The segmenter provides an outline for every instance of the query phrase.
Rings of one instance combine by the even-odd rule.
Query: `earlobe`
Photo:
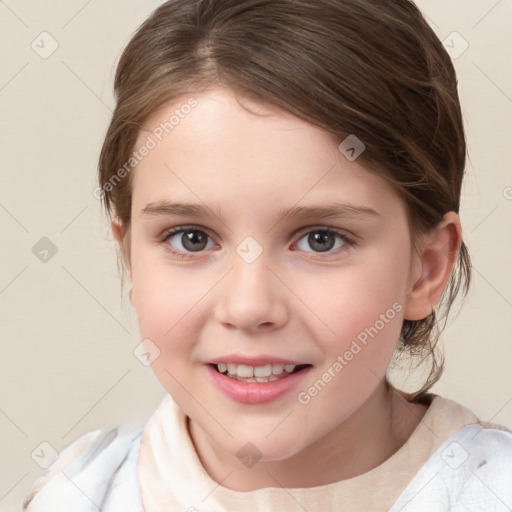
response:
[[[119,244],[120,251],[124,266],[128,270],[131,279],[131,273],[130,252],[129,248],[130,242],[130,228],[127,229],[126,234],[124,231],[123,225],[117,217],[111,221],[111,227],[113,235],[116,240]]]
[[[459,251],[462,236],[459,216],[454,212],[448,212],[432,234],[427,235],[422,244],[416,265],[417,270],[412,277],[411,288],[407,296],[404,311],[404,318],[408,320],[420,320],[425,318],[430,314],[440,298],[448,282]]]
[[[111,221],[111,227],[114,238],[121,244],[122,242],[123,237],[122,230],[122,226],[118,218],[116,218]]]

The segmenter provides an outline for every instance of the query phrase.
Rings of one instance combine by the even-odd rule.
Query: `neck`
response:
[[[268,487],[303,488],[319,486],[355,477],[371,470],[381,464],[396,452],[407,440],[427,410],[427,406],[406,402],[396,389],[382,381],[364,404],[346,420],[325,436],[292,457],[283,460],[267,462],[261,462],[250,468],[240,468],[239,459],[212,446],[204,432],[190,421],[190,434],[201,462],[212,479],[230,489],[238,491],[249,491]]]

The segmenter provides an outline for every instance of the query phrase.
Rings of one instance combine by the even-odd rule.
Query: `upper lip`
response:
[[[255,367],[260,366],[264,366],[268,364],[292,364],[296,366],[300,365],[309,364],[307,363],[299,362],[294,360],[282,358],[277,356],[263,355],[256,356],[238,355],[232,354],[234,355],[227,355],[216,357],[206,361],[206,364],[217,364],[221,363],[232,364],[241,364]]]

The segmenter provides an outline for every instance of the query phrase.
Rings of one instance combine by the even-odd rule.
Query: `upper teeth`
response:
[[[218,363],[217,366],[219,372],[223,373],[227,370],[229,374],[241,377],[267,377],[273,374],[276,375],[283,373],[283,370],[289,373],[293,372],[297,365],[289,364],[285,365],[281,364],[269,364],[262,366],[256,366],[256,367],[240,364],[232,364]]]

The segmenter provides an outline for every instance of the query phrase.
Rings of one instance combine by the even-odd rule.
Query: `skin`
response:
[[[357,476],[381,464],[404,444],[427,410],[427,406],[407,403],[394,389],[386,387],[385,374],[394,353],[403,319],[424,319],[438,300],[449,278],[460,243],[460,220],[454,212],[447,213],[437,229],[419,238],[417,251],[413,251],[405,205],[388,183],[338,151],[338,138],[282,110],[237,96],[230,90],[218,87],[194,95],[199,104],[139,163],[133,173],[129,269],[132,285],[131,299],[137,313],[142,338],[149,338],[162,352],[151,366],[160,382],[189,418],[189,432],[202,464],[213,479],[229,489],[245,491],[268,487],[313,487]],[[312,367],[300,386],[273,402],[255,405],[235,403],[211,384],[204,366],[206,360],[233,352],[251,355],[267,354],[310,363]],[[301,404],[296,396],[317,381],[364,330],[372,325],[396,303],[402,308],[308,404]],[[275,218],[278,210],[299,205],[319,205],[333,201],[373,208],[379,214],[326,220]],[[149,217],[140,213],[149,202],[172,200],[206,204],[212,211],[221,207],[220,218],[212,213],[203,217]],[[180,233],[164,243],[158,238],[172,227],[192,226],[209,235],[202,251],[187,250]],[[307,235],[329,227],[338,229],[357,240],[353,246],[336,237],[325,253],[309,243]],[[146,128],[152,131],[190,98],[185,96],[165,105],[147,119]],[[263,251],[250,265],[235,250],[248,235],[255,239]],[[247,469],[236,455],[249,440],[263,455],[256,465]],[[127,232],[116,219],[111,226],[120,244]],[[181,260],[165,249],[166,245],[191,256]],[[145,141],[149,132],[141,131],[137,148]]]

